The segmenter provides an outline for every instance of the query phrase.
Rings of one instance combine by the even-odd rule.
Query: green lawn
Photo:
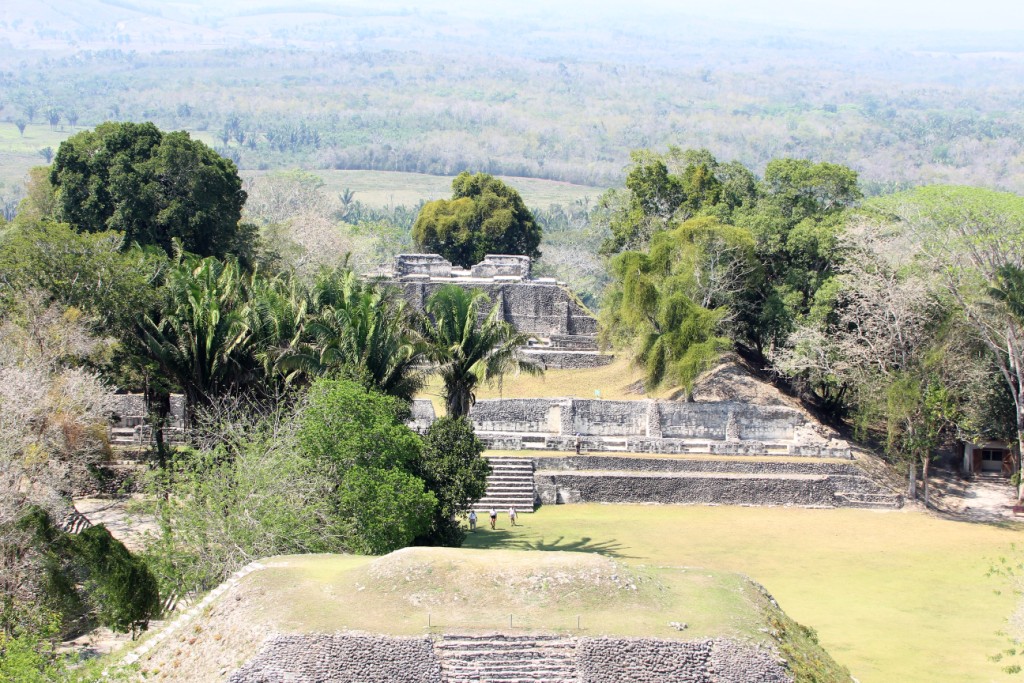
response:
[[[571,550],[600,553],[642,564],[695,567],[744,573],[765,586],[793,619],[816,630],[824,647],[863,683],[930,681],[996,681],[1012,679],[987,657],[999,651],[1005,642],[997,635],[1014,605],[1010,594],[995,594],[1000,584],[984,575],[994,559],[1010,551],[1010,544],[1024,540],[1024,525],[1000,526],[949,521],[917,512],[884,512],[855,510],[674,506],[571,505],[544,507],[534,514],[520,516],[522,526],[511,530],[503,517],[498,532],[484,530],[470,536],[468,548]]]
[[[414,207],[421,199],[429,200],[451,197],[451,177],[399,172],[343,170],[315,170],[315,174],[322,178],[327,188],[332,192],[341,192],[347,188],[355,192],[355,199],[371,206],[405,205]],[[500,176],[501,179],[519,192],[527,206],[545,208],[552,204],[568,204],[588,196],[594,202],[605,189],[540,179]]]
[[[38,151],[49,146],[55,153],[61,142],[79,129],[72,130],[65,124],[63,131],[59,128],[51,131],[48,123],[27,124],[24,135],[19,135],[19,131],[13,122],[0,121],[0,182],[10,186],[21,184],[30,168],[47,164]]]
[[[279,557],[266,561],[267,568],[251,576],[251,590],[274,597],[274,627],[295,632],[321,632],[345,629],[412,635],[430,631],[441,633],[504,630],[514,630],[559,632],[573,634],[694,639],[723,636],[762,639],[765,603],[759,592],[740,576],[730,572],[645,567],[591,554],[571,552],[537,553],[503,550],[416,548],[376,559],[333,555]],[[689,624],[685,631],[677,631],[668,624],[673,620]]]
[[[606,366],[581,370],[563,369],[548,370],[541,375],[506,375],[501,383],[485,384],[477,387],[476,399],[570,397],[584,399],[599,397],[605,400],[641,400],[649,398],[668,398],[676,391],[676,387],[662,387],[650,394],[644,393],[638,384],[643,379],[643,370],[636,367],[625,355],[621,355]],[[427,382],[416,398],[430,399],[433,403],[435,412],[439,416],[444,414],[443,385],[437,374],[428,377]]]

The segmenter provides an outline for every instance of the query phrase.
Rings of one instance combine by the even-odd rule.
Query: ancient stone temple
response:
[[[399,286],[407,299],[420,310],[432,294],[445,285],[454,284],[467,288],[483,290],[500,309],[501,317],[521,332],[535,337],[523,351],[548,368],[588,368],[607,364],[614,357],[599,352],[596,338],[597,322],[594,316],[578,299],[565,284],[553,278],[532,278],[530,257],[513,255],[486,255],[484,260],[468,269],[457,268],[438,254],[402,254],[397,256],[392,271],[383,274],[383,279]]]

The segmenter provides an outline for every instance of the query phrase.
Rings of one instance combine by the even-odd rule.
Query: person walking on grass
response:
[[[492,507],[489,511],[490,523],[490,527],[493,531],[496,527],[497,513],[496,509]]]
[[[515,507],[509,507],[509,518],[511,526],[517,526],[516,522],[517,520],[517,513]]]
[[[471,531],[475,533],[477,521],[477,516],[475,510],[471,510],[468,517],[469,525]]]

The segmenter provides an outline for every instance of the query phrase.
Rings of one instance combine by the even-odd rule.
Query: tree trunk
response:
[[[1024,403],[1023,401],[1018,409],[1017,422],[1018,444],[1017,454],[1018,464],[1018,503],[1024,502]]]
[[[149,404],[149,412],[152,429],[157,452],[158,463],[161,470],[166,469],[169,457],[165,440],[164,428],[170,411],[170,396],[168,392],[153,389],[150,385],[147,389],[147,400]]]
[[[916,462],[911,460],[908,464],[908,483],[907,494],[909,500],[917,500]]]
[[[930,506],[929,495],[929,473],[930,457],[926,456],[922,462],[922,474],[923,496],[924,503],[926,508]]]

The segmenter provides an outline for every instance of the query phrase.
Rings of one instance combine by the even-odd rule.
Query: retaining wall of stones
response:
[[[381,635],[278,635],[267,642],[256,657],[228,678],[230,683],[267,683],[271,681],[287,681],[294,683],[445,683],[439,660],[434,651],[434,641],[427,637],[401,638]],[[665,681],[691,683],[790,683],[793,679],[773,651],[726,639],[680,641],[628,638],[574,638],[576,669],[579,683],[661,683]]]
[[[766,476],[762,477],[717,475],[713,476],[693,477],[659,474],[563,473],[552,474],[540,472],[535,474],[537,496],[542,504],[565,504],[595,502],[614,503],[714,504],[733,505],[835,507],[843,504],[836,496],[838,481],[825,475],[812,475],[797,477]]]
[[[579,470],[667,473],[706,473],[710,472],[748,474],[801,474],[865,476],[863,470],[852,462],[835,463],[825,462],[771,462],[735,459],[725,460],[704,460],[630,457],[609,455],[601,456],[580,455],[561,457],[532,457],[535,470],[548,473]]]
[[[635,401],[621,401],[586,399],[539,399],[487,399],[478,401],[473,407],[470,417],[478,425],[488,424],[486,431],[523,431],[515,426],[526,422],[535,425],[530,431],[549,432],[566,435],[667,438],[688,439],[765,441],[792,441],[798,434],[798,429],[811,427],[808,419],[797,409],[779,406],[764,406],[730,401],[702,403],[645,400]],[[536,416],[545,413],[559,416],[557,421],[538,420]],[[548,428],[556,423],[560,425],[560,429]]]
[[[428,637],[406,638],[365,635],[340,635],[295,635],[274,637],[264,646],[255,658],[230,676],[229,683],[264,683],[283,681],[294,683],[319,683],[325,681],[333,683],[443,683],[439,661],[433,650],[433,641]]]
[[[580,683],[662,683],[666,681],[689,683],[788,683],[792,680],[783,664],[778,663],[771,652],[728,640],[672,641],[644,639],[608,639],[580,639],[577,648],[577,658]]]
[[[535,347],[524,352],[524,356],[539,364],[545,369],[586,369],[606,366],[614,360],[614,355],[608,354],[539,349]]]
[[[852,451],[848,445],[841,446],[833,444],[801,445],[790,443],[768,443],[749,441],[701,441],[690,439],[598,437],[581,437],[581,444],[584,451],[593,452],[614,452],[662,454],[701,454],[747,456],[782,455],[791,456],[852,459]],[[575,449],[575,437],[563,435],[521,432],[485,432],[478,429],[478,436],[489,450],[532,450],[571,451]]]

